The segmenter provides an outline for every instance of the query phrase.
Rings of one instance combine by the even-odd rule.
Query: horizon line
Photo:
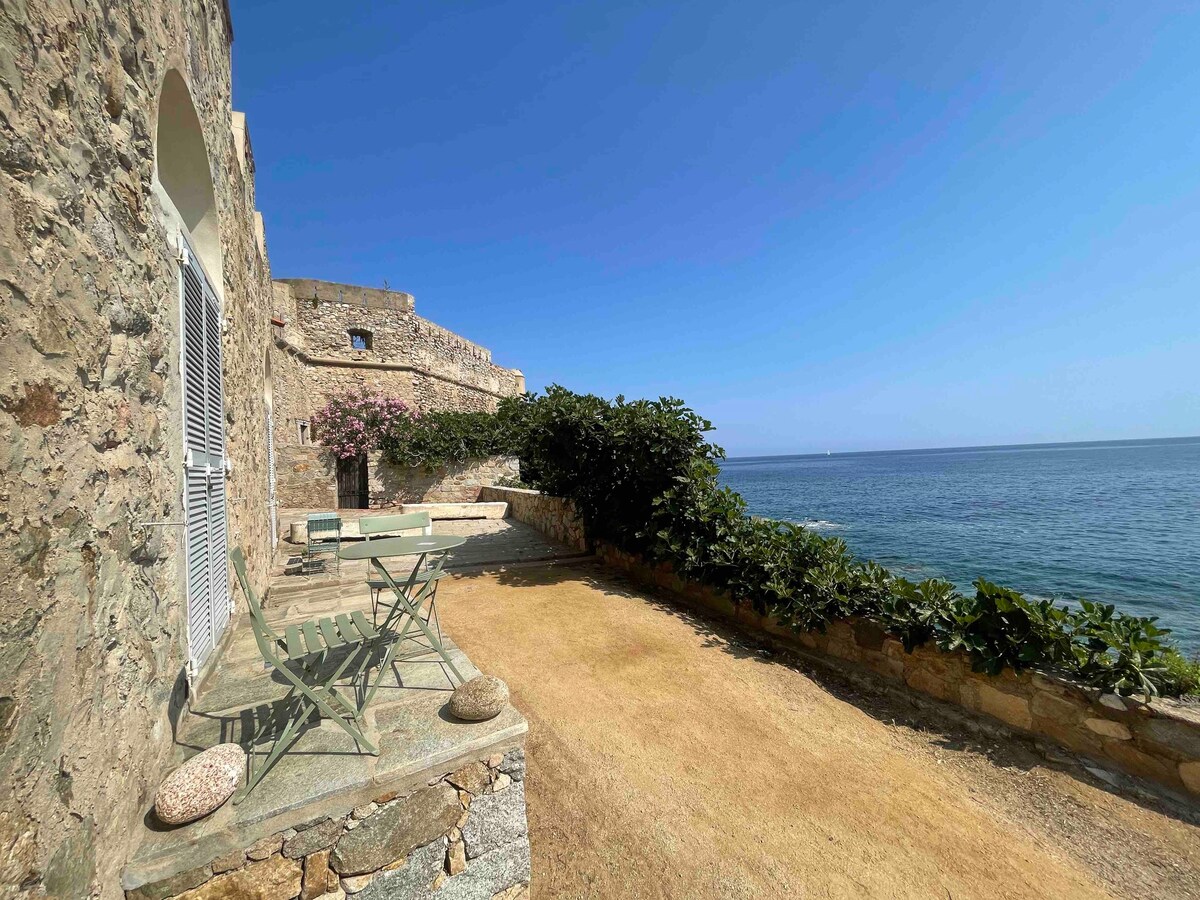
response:
[[[1126,439],[1107,439],[1076,441],[1058,441],[1006,444],[976,445],[896,449],[837,451],[771,454],[756,454],[726,457],[728,461],[737,460],[770,459],[839,456],[911,453],[959,452],[993,450],[1012,450],[1059,447],[1110,445],[1124,445],[1183,442],[1200,440],[1200,434],[1180,436]]]

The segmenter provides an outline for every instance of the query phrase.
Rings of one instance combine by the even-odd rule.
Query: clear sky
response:
[[[234,2],[234,102],[248,117],[273,274],[398,288],[415,294],[419,313],[491,348],[498,364],[522,368],[533,390],[552,382],[609,396],[679,396],[718,425],[715,439],[735,455],[1193,435],[1200,425],[1200,5],[1164,2],[838,3],[380,3]]]

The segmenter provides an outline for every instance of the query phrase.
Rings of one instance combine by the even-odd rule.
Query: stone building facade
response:
[[[225,466],[206,474],[224,488],[226,541],[245,548],[254,582],[264,588],[270,559],[267,421],[264,399],[274,297],[262,226],[255,208],[254,161],[245,120],[231,109],[231,21],[223,0],[114,0],[105,4],[0,2],[0,457],[0,894],[119,897],[118,875],[171,750],[173,719],[188,690],[190,646],[184,542],[184,395],[181,356],[183,259],[205,274],[221,316],[207,324],[223,354],[224,398],[211,425],[223,424]]]
[[[230,57],[233,31],[227,0],[114,0],[104,4],[0,1],[0,501],[0,896],[120,897],[119,875],[168,761],[180,710],[228,641],[244,602],[230,574],[225,551],[242,546],[253,586],[265,594],[277,526],[272,431],[285,458],[291,445],[312,454],[297,427],[322,393],[360,382],[375,383],[425,408],[491,409],[500,397],[523,389],[521,374],[492,365],[489,352],[417,316],[409,295],[300,281],[272,282],[262,216],[255,208],[254,157],[246,118],[232,109]],[[346,327],[372,331],[369,351],[346,348]]]
[[[490,351],[416,314],[412,294],[306,279],[279,279],[274,282],[274,342],[271,360],[271,384],[278,505],[284,508],[337,508],[338,504],[337,462],[316,446],[310,423],[313,415],[333,395],[365,385],[402,399],[421,410],[495,411],[500,398],[521,394],[525,388],[523,373],[493,364]],[[480,486],[515,473],[515,462],[486,460],[433,473],[391,469],[370,456],[367,494],[360,505],[378,507],[416,501],[474,501]]]

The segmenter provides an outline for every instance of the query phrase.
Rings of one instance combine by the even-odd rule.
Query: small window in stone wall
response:
[[[299,441],[301,445],[307,445],[311,444],[313,437],[312,430],[309,421],[298,420]]]
[[[357,350],[368,350],[372,349],[372,332],[361,329],[349,329],[349,333],[351,348]]]

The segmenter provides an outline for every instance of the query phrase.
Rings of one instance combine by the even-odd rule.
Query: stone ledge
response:
[[[357,521],[361,518],[422,512],[428,512],[434,521],[489,519],[500,520],[508,517],[508,502],[481,502],[461,503],[405,503],[389,509],[349,511],[360,515],[343,517],[341,535],[342,540],[355,540],[363,538]],[[303,545],[307,540],[307,519],[290,521],[287,540],[292,544]],[[408,529],[391,532],[381,532],[375,537],[412,536],[428,533],[419,529]]]
[[[508,503],[480,501],[469,503],[403,503],[401,509],[404,514],[420,512],[428,512],[433,520],[490,519],[505,519],[508,514]]]
[[[383,796],[409,793],[477,759],[495,758],[497,767],[506,753],[523,748],[528,723],[511,705],[491,721],[461,724],[442,714],[451,693],[439,669],[419,660],[395,663],[400,673],[395,682],[386,679],[367,715],[367,733],[375,736],[382,753],[375,758],[358,749],[350,737],[330,721],[308,729],[255,790],[237,807],[230,802],[205,819],[170,830],[157,824],[150,810],[145,813],[141,846],[122,874],[122,886],[127,892],[176,878],[188,881],[188,873],[224,867],[219,864],[271,837],[311,823],[320,830],[300,841],[288,841],[293,853],[321,851],[328,848],[327,819],[343,820],[354,810]],[[179,725],[179,748],[182,756],[214,743],[238,739],[234,732],[244,726],[245,713],[276,698],[264,693],[256,705],[253,692],[279,688],[269,674],[249,666],[251,682],[225,692],[239,703],[188,716]],[[447,639],[447,647],[465,678],[479,674],[468,658]],[[241,679],[240,669],[229,666],[228,677]]]
[[[367,900],[374,897],[396,900],[519,897],[528,889],[531,872],[524,788],[501,769],[524,770],[524,750],[515,748],[477,758],[456,772],[443,765],[440,775],[410,790],[385,792],[337,817],[320,818],[282,830],[242,850],[226,854],[207,865],[126,889],[126,900],[221,900],[232,897],[256,897],[260,900],[315,900],[320,897],[353,894]],[[470,780],[470,788],[462,791],[455,783]],[[462,776],[467,769],[476,774],[469,780]]]

